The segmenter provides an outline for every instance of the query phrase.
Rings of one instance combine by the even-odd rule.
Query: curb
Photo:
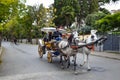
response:
[[[2,61],[2,57],[3,47],[0,47],[0,64]]]
[[[119,58],[112,57],[99,55],[95,54],[90,54],[93,56],[102,57],[111,59],[120,60]]]

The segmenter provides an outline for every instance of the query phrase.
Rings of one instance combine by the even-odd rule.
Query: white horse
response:
[[[90,54],[92,49],[94,48],[94,44],[101,43],[105,41],[107,39],[105,38],[107,37],[103,36],[99,38],[98,38],[96,34],[97,30],[91,30],[91,33],[86,40],[85,38],[84,41],[78,41],[78,39],[73,41],[75,41],[75,43],[79,46],[83,46],[81,47],[82,49],[83,56],[83,60],[82,64],[79,65],[82,66],[87,62],[87,68],[89,72],[91,69],[89,62],[89,54]],[[76,35],[75,33],[74,35]],[[77,39],[77,36],[76,37]]]
[[[68,41],[67,40],[63,40],[58,43],[58,47],[61,53],[60,54],[60,61],[62,65],[62,67],[64,67],[63,62],[62,56],[63,57],[64,55],[64,58],[67,62],[68,63],[67,68],[69,68],[70,64],[70,57],[73,56],[74,66],[74,72],[76,69],[76,58],[77,50],[72,48],[71,47]]]
[[[91,69],[89,62],[89,53],[90,55],[92,48],[93,50],[94,44],[91,44],[89,47],[88,45],[83,47],[82,49],[83,57],[83,63],[79,65],[82,66],[87,62],[87,68],[89,72]],[[78,45],[84,44],[88,44],[97,40],[98,39],[96,34],[97,30],[91,30],[91,34],[89,35],[87,39],[85,39],[83,43],[79,42]]]

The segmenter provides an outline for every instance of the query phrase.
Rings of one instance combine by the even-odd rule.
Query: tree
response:
[[[36,5],[32,7],[32,9],[35,22],[36,20],[37,26],[39,26],[43,27],[46,20],[46,10],[43,5],[44,4],[39,4],[41,5]]]
[[[111,1],[115,2],[119,0],[78,0],[80,5],[80,13],[78,17],[78,21],[81,25],[82,20],[83,20],[88,16],[86,15],[91,14],[95,12],[98,12],[101,5],[105,5],[103,4],[108,3]],[[104,10],[105,12],[105,9]],[[106,10],[106,12],[107,12],[107,11]]]
[[[16,12],[17,14],[17,10],[16,6],[17,6],[19,1],[17,0],[0,0],[0,12],[1,10],[0,15],[0,24],[1,26],[0,27],[2,27],[0,33],[0,45],[1,47],[2,33],[3,29],[4,31],[4,26],[9,20],[10,22],[10,18],[12,18],[12,17]]]
[[[117,29],[119,32],[120,28],[120,12],[118,13],[116,13],[112,15],[108,15],[101,19],[96,22],[96,29],[100,30],[99,31],[104,33],[105,32]]]
[[[56,17],[55,16],[55,20],[54,18],[55,25],[60,26],[61,25],[66,26],[70,26],[71,24],[74,20],[77,15],[78,17],[78,15],[80,11],[80,7],[78,1],[79,0],[55,0],[53,5],[55,9],[56,9],[54,13]]]
[[[1,15],[0,18],[0,24],[2,20],[3,21],[9,17],[10,13],[14,12],[16,10],[15,5],[17,5],[18,1],[19,0],[0,0],[0,12],[1,10],[0,15]]]
[[[47,18],[47,24],[46,22],[47,25],[45,26],[50,26],[54,27],[55,25],[53,21],[55,18],[55,16],[54,12],[55,8],[51,5],[48,9],[47,7],[47,13],[46,11],[47,15],[46,14]]]
[[[83,21],[89,13],[90,14],[94,12],[98,12],[98,6],[99,8],[98,4],[98,0],[79,0],[80,9],[80,13],[78,17],[78,21],[81,26],[82,19]]]
[[[91,28],[94,28],[95,27],[95,23],[97,19],[98,20],[106,16],[108,14],[106,14],[102,12],[94,12],[96,13],[88,14],[88,15],[85,20],[86,25],[91,26]]]
[[[4,32],[3,30],[3,36],[6,36],[8,38],[12,38],[10,37],[16,36],[18,39],[20,32],[20,30],[19,30],[21,26],[19,25],[21,25],[20,21],[20,17],[21,19],[25,14],[26,11],[25,4],[24,4],[21,2],[17,0],[18,2],[15,3],[15,2],[11,4],[10,3],[10,7],[8,7],[8,11],[9,13],[5,19],[6,20],[2,20],[2,25],[4,22],[4,27],[3,25],[4,29],[3,28]],[[13,34],[14,32],[14,36]]]
[[[73,8],[70,6],[67,6],[63,7],[61,12],[61,16],[65,18],[65,23],[67,24],[64,24],[68,27],[70,24],[71,22],[72,24],[72,20],[73,20],[75,15],[74,10],[75,12],[74,8]]]
[[[30,41],[32,44],[32,24],[34,20],[33,19],[32,12],[32,8],[33,7],[29,6],[28,5],[26,13],[22,19],[23,20],[22,23],[25,30],[26,35],[29,43]]]
[[[34,5],[32,8],[32,13],[33,19],[35,24],[33,29],[34,31],[34,37],[36,38],[41,37],[41,34],[40,33],[42,32],[40,31],[42,27],[47,27],[52,26],[52,20],[53,22],[52,17],[52,6],[51,9],[47,8],[44,7],[43,4],[37,4],[39,5]],[[51,12],[51,13],[50,14],[50,12]]]

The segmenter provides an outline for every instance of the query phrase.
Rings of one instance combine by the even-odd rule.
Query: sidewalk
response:
[[[116,53],[104,52],[99,52],[95,51],[94,53],[93,51],[91,55],[95,56],[108,58],[113,59],[120,60],[120,53]]]

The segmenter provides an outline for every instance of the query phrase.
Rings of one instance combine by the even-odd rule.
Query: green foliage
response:
[[[107,9],[103,8],[99,8],[100,11],[106,14],[111,14]]]
[[[80,9],[80,14],[76,17],[78,18],[78,22],[81,23],[81,20],[83,20],[90,14],[95,13],[93,12],[98,12],[100,8],[100,6],[105,4],[106,3],[110,3],[111,0],[78,0],[79,1]],[[102,9],[101,11],[105,13],[105,14],[110,12],[108,12],[108,11],[104,9],[105,10]],[[114,2],[119,1],[117,0],[112,0]]]
[[[54,3],[54,5],[53,5],[55,9],[56,9],[54,13],[56,17],[55,16],[55,20],[54,18],[55,25],[60,26],[61,25],[66,26],[70,26],[70,25],[74,20],[74,18],[78,15],[80,11],[80,7],[78,1],[79,0],[55,0]]]
[[[102,12],[96,12],[91,14],[90,14],[86,17],[85,21],[86,25],[90,26],[94,28],[95,28],[95,24],[96,20],[98,20],[106,16],[107,15]]]
[[[79,22],[81,22],[81,20],[84,20],[88,14],[90,14],[94,12],[98,12],[99,5],[98,4],[98,0],[79,0],[80,9],[80,13],[78,17]]]
[[[75,9],[70,6],[66,6],[62,8],[61,17],[65,17],[66,22],[66,26],[69,26],[72,20],[74,20],[74,14],[75,16],[74,10]]]
[[[86,25],[86,26],[81,27],[81,30],[77,31],[81,34],[90,34],[90,32],[92,28],[91,27]]]
[[[46,24],[43,23],[45,23],[46,17],[46,10],[43,6],[43,4],[41,4],[38,9],[38,10],[35,11],[37,12],[34,12],[36,17],[37,23],[38,26],[42,26]],[[37,6],[35,7],[37,8]]]
[[[79,19],[85,18],[89,13],[92,13],[98,10],[98,3],[101,2],[105,3],[106,2],[110,2],[110,0],[59,0],[55,0],[53,6],[48,9],[44,8],[42,4],[41,5],[31,6],[27,6],[23,3],[25,3],[25,0],[0,0],[0,32],[3,32],[3,35],[9,37],[9,38],[13,36],[17,37],[18,38],[26,38],[39,37],[42,35],[39,33],[40,28],[47,26],[53,26],[57,25],[58,26],[60,25],[67,26],[71,25],[72,22],[74,22],[74,18],[77,16],[78,20]],[[98,26],[94,28],[96,28],[100,30],[108,30],[116,28],[120,29],[119,28],[120,18],[119,14],[117,14],[112,17],[111,16],[111,15],[105,18],[106,19],[101,19],[106,14],[108,13],[108,12],[103,9],[104,10],[102,10],[105,14],[101,13],[98,13],[90,14],[86,20],[87,25],[92,26],[92,28],[95,24],[96,20],[99,20],[97,23],[96,23]],[[36,27],[35,25],[34,27],[32,24],[35,20],[37,23]],[[86,28],[82,30],[86,31],[90,29],[86,27],[85,27]],[[49,18],[47,17],[46,13],[49,14]],[[84,4],[79,3],[82,1],[83,3]],[[118,1],[116,0],[111,0],[114,1]],[[53,22],[54,19],[55,25]],[[108,27],[105,26],[110,26]]]
[[[3,36],[5,36],[9,38],[13,37],[17,37],[18,38],[20,34],[20,32],[24,31],[23,30],[20,25],[22,25],[25,23],[22,24],[22,22],[20,18],[24,18],[22,17],[25,16],[27,11],[25,7],[25,4],[22,3],[18,0],[3,0],[2,4],[0,4],[1,5],[2,5],[0,9],[4,12],[0,12],[0,15],[1,15],[3,16],[0,16],[0,17],[1,19],[0,23],[4,25],[2,25],[3,29]],[[22,1],[24,0],[20,0]],[[4,3],[5,1],[5,5]]]
[[[101,19],[96,22],[96,27],[99,31],[104,32],[110,31],[115,29],[120,30],[120,13],[116,13],[112,15],[108,15]]]
[[[90,14],[94,12],[98,12],[99,5],[98,0],[91,0],[90,5],[90,11],[89,12]]]
[[[4,31],[3,30],[3,28],[1,24],[0,25],[0,32]]]
[[[119,35],[120,35],[120,31],[116,31],[112,32],[112,34]]]
[[[7,31],[8,31],[11,36],[17,36],[16,33],[17,35],[16,27],[17,29],[18,22],[17,19],[16,21],[17,17],[13,17],[12,19],[7,22],[4,26],[4,27],[6,30]]]
[[[0,3],[5,5],[9,5],[13,3],[17,3],[19,1],[17,0],[0,0]]]
[[[65,16],[69,16],[74,17],[74,10],[75,12],[74,8],[73,8],[70,6],[66,6],[62,8],[61,17],[62,15]]]
[[[55,27],[55,25],[53,21],[55,18],[54,12],[55,8],[52,6],[50,6],[47,10],[46,12],[49,17],[47,17],[46,27],[47,26]]]
[[[18,0],[1,0],[0,3],[0,16],[1,14],[0,19],[0,23],[5,21],[7,19],[11,17],[13,13],[14,14],[15,14],[17,10],[17,7],[16,7],[18,3]]]

